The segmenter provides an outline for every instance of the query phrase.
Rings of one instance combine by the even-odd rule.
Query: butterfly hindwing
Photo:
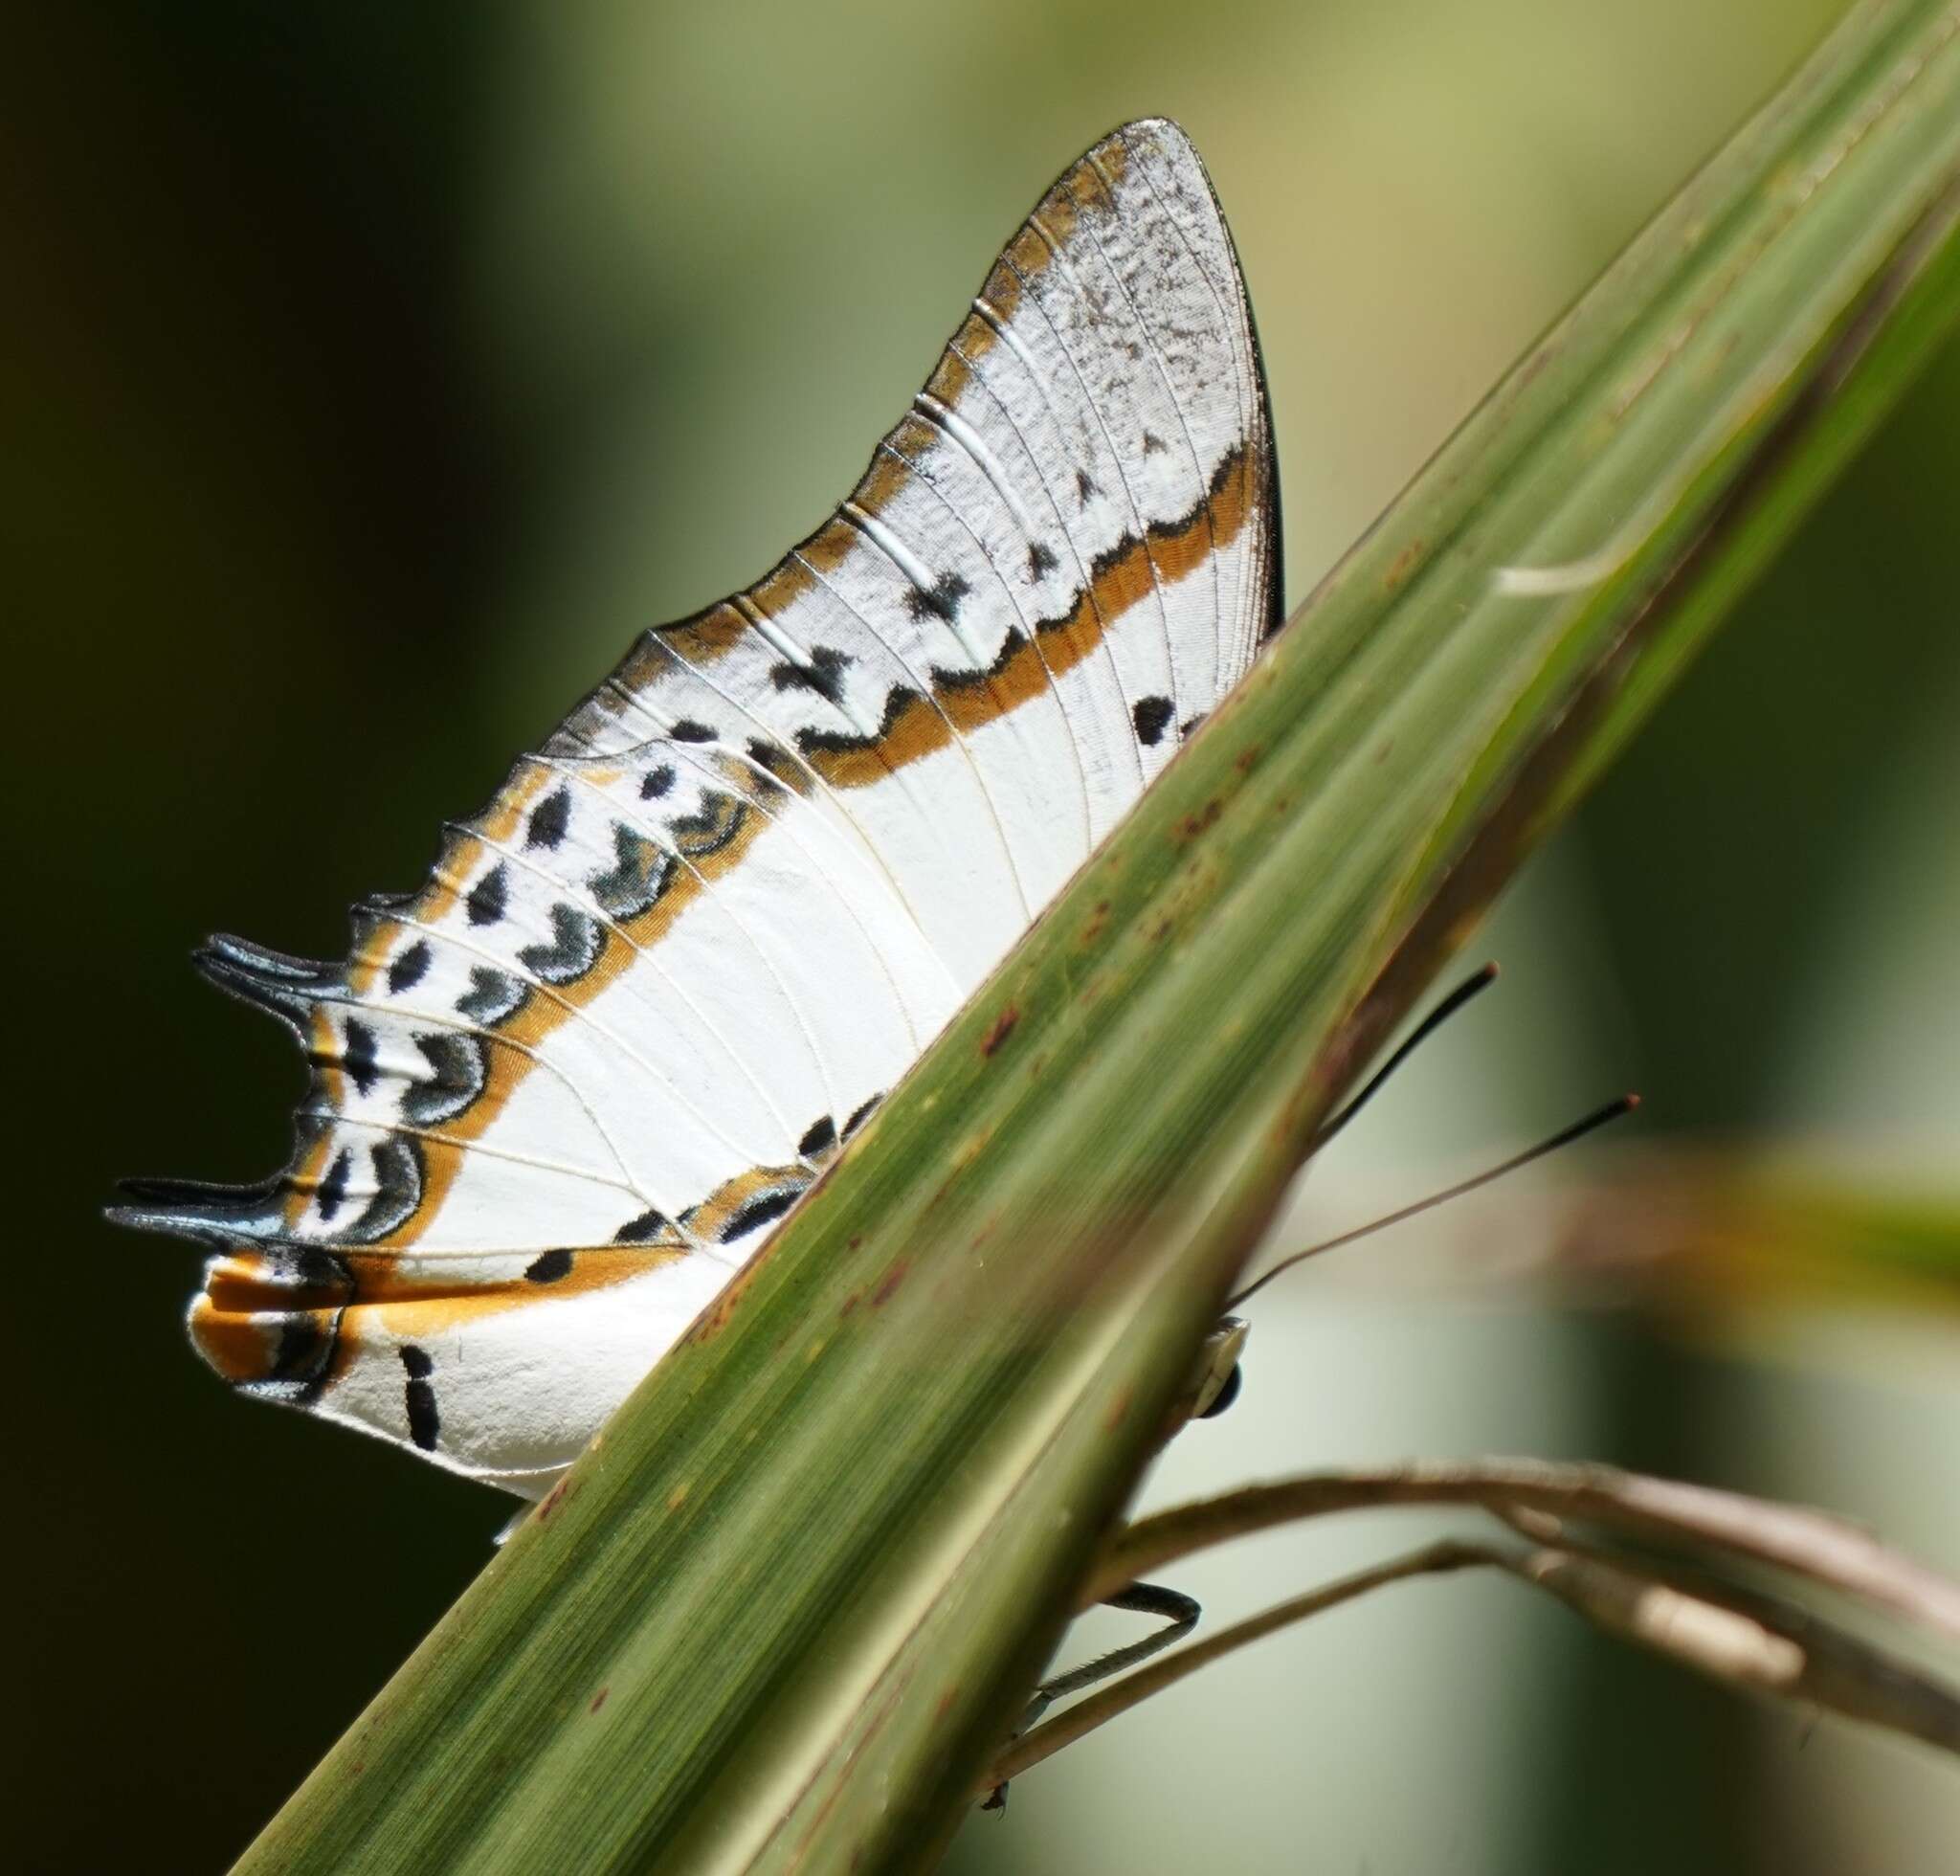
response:
[[[524,1494],[537,1493],[749,1255],[1240,675],[1276,619],[1279,556],[1271,441],[1257,346],[1231,242],[1195,153],[1175,125],[1151,120],[1114,132],[1060,178],[1001,255],[924,388],[836,513],[753,586],[680,624],[650,631],[475,819],[453,826],[421,890],[357,907],[348,961],[323,967],[221,937],[199,956],[209,976],[291,1024],[313,1067],[286,1172],[252,1188],[137,1184],[123,1219],[194,1238],[212,1253],[190,1330],[210,1363],[242,1389],[317,1411]]]

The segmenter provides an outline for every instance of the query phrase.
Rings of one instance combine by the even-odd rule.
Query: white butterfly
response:
[[[653,630],[474,820],[453,825],[422,890],[358,905],[348,961],[314,965],[220,936],[198,955],[207,975],[293,1025],[315,1069],[289,1168],[256,1188],[139,1181],[122,1219],[191,1237],[212,1252],[189,1324],[205,1359],[248,1394],[304,1407],[526,1497],[539,1495],[765,1238],[1247,667],[1277,620],[1279,543],[1273,458],[1261,367],[1231,240],[1195,152],[1176,125],[1149,120],[1115,131],[1059,178],[1003,253],[928,381],[842,507],[755,585],[683,623]]]

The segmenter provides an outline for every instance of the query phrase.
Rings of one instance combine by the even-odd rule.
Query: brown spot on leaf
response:
[[[1197,813],[1184,816],[1177,824],[1176,834],[1179,840],[1191,840],[1199,838],[1216,822],[1222,811],[1222,802],[1214,795]]]
[[[1419,536],[1406,545],[1388,570],[1383,582],[1385,592],[1392,592],[1401,586],[1422,556],[1425,544]]]
[[[573,1488],[568,1476],[555,1484],[541,1503],[535,1515],[535,1521],[541,1525],[548,1521],[563,1502],[568,1498]]]
[[[909,1270],[909,1260],[900,1259],[890,1268],[872,1296],[872,1306],[879,1307],[885,1304],[900,1288]]]
[[[590,1704],[589,1712],[592,1714],[598,1713],[608,1699],[610,1691],[610,1686],[602,1686],[594,1696]]]
[[[1000,1012],[981,1041],[980,1050],[984,1058],[991,1058],[1007,1039],[1018,1023],[1020,1015],[1016,1006],[1010,1004]]]

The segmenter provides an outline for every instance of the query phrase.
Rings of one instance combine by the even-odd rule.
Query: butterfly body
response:
[[[238,1387],[389,1438],[465,1473],[534,1497],[745,1262],[1244,670],[1277,616],[1277,515],[1265,391],[1236,259],[1196,155],[1174,125],[1149,121],[1118,130],[1063,175],[1001,256],[925,386],[836,513],[752,587],[678,625],[652,630],[472,820],[453,825],[420,891],[358,906],[347,962],[323,967],[222,937],[199,954],[209,976],[293,1026],[314,1069],[287,1171],[256,1188],[140,1183],[124,1220],[193,1237],[212,1253],[189,1329],[206,1359]]]

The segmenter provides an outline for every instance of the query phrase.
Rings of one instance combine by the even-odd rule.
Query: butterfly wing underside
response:
[[[377,1434],[522,1495],[536,1495],[741,1265],[1247,666],[1276,618],[1279,552],[1269,418],[1250,314],[1230,239],[1195,152],[1174,124],[1152,120],[1117,130],[1060,177],[1002,254],[927,382],[840,508],[755,585],[679,624],[650,631],[475,819],[451,825],[421,890],[357,905],[348,959],[320,966],[221,936],[198,955],[211,978],[291,1023],[313,1068],[288,1168],[254,1188],[141,1181],[122,1217],[199,1240],[211,1254],[189,1329],[207,1361],[238,1388]]]

